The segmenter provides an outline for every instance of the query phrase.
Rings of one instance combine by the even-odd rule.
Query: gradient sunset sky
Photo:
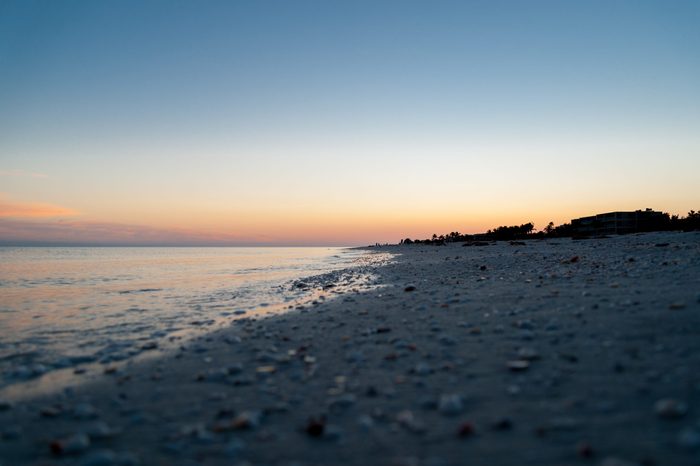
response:
[[[682,214],[700,207],[700,2],[696,1],[220,1],[4,1],[0,2],[0,242],[179,244],[367,244],[456,231],[477,232],[499,225],[533,221],[538,228],[598,212],[647,208]]]

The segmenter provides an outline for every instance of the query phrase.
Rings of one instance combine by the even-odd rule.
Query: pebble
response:
[[[63,409],[61,406],[55,405],[57,406],[52,406],[44,407],[40,409],[40,415],[43,417],[52,418],[57,417],[62,414],[63,414]]]
[[[75,406],[72,411],[72,414],[75,419],[83,420],[92,419],[98,417],[97,411],[95,409],[92,405],[86,403],[82,403]]]
[[[367,415],[362,415],[358,418],[357,422],[360,427],[365,431],[369,431],[373,428],[375,423],[371,416]]]
[[[411,432],[419,434],[425,432],[426,429],[423,423],[416,418],[410,410],[403,410],[397,414],[396,419],[399,424],[406,429]]]
[[[513,423],[511,419],[507,417],[503,417],[498,419],[492,423],[492,428],[495,430],[499,430],[501,431],[508,430],[512,429],[513,425]]]
[[[325,417],[322,416],[318,418],[309,418],[309,419],[304,430],[309,436],[317,438],[323,436],[326,426],[326,422]]]
[[[276,372],[277,370],[278,369],[274,366],[270,365],[265,365],[267,366],[260,366],[256,368],[256,373],[261,374],[271,374]]]
[[[417,375],[428,375],[433,373],[433,368],[428,364],[423,362],[419,362],[413,369],[413,373]]]
[[[535,350],[531,348],[524,347],[519,349],[517,353],[518,359],[527,361],[531,361],[539,359],[540,357],[539,353]]]
[[[328,405],[330,409],[337,408],[346,408],[351,406],[356,403],[356,399],[355,395],[351,394],[346,394],[337,397],[330,401]]]
[[[586,458],[590,458],[594,455],[594,451],[590,443],[584,441],[579,443],[578,443],[576,447],[576,452],[579,457]]]
[[[456,394],[443,394],[440,398],[438,404],[438,411],[445,415],[451,416],[456,415],[462,412],[464,408],[464,405],[461,396]]]
[[[90,444],[89,438],[84,434],[78,434],[59,440],[55,440],[50,443],[51,452],[57,455],[68,455],[81,453],[89,448]]]
[[[659,399],[654,406],[654,410],[658,417],[665,419],[677,419],[683,417],[687,413],[688,407],[684,402],[673,399]]]
[[[114,429],[110,428],[105,422],[98,421],[91,424],[86,427],[84,431],[87,436],[92,440],[105,439],[110,438],[116,435],[117,433]]]
[[[476,433],[476,429],[474,425],[469,422],[465,422],[461,424],[460,425],[457,432],[458,437],[463,438],[474,436]]]
[[[259,411],[244,411],[238,415],[232,420],[231,425],[234,429],[252,429],[256,428],[260,425],[262,417],[262,413]]]
[[[507,362],[507,368],[511,371],[515,372],[519,372],[527,370],[530,366],[530,362],[526,360],[512,360]]]

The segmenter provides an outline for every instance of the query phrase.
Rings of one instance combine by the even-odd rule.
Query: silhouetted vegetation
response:
[[[441,235],[433,234],[431,238],[422,240],[407,238],[401,240],[400,244],[408,245],[413,244],[442,245],[454,242],[463,242],[467,245],[483,246],[495,241],[514,241],[528,239],[542,239],[547,238],[578,237],[577,233],[571,223],[566,223],[556,226],[551,222],[540,231],[535,231],[535,227],[532,221],[518,226],[500,226],[479,234],[462,234],[456,231]],[[652,224],[646,225],[642,231],[687,231],[700,230],[700,211],[691,210],[685,217],[664,213]]]
[[[686,217],[679,217],[678,215],[674,215],[669,217],[669,230],[692,231],[696,230],[700,230],[700,211],[697,212],[693,210],[691,210]],[[663,215],[670,216],[667,213]]]

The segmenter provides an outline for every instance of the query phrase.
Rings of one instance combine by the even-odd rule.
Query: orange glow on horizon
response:
[[[80,215],[77,211],[72,209],[52,204],[35,202],[18,202],[4,199],[0,196],[0,218],[39,218],[70,217]]]

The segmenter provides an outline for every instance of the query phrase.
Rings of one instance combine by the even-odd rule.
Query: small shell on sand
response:
[[[50,443],[50,448],[53,453],[57,455],[67,455],[80,453],[88,449],[90,445],[90,440],[85,434],[77,434],[70,437],[58,440],[55,440]]]
[[[654,406],[654,411],[660,418],[667,419],[677,419],[683,417],[687,413],[688,407],[684,402],[673,399],[661,399],[656,402]]]
[[[528,369],[530,365],[530,362],[526,360],[522,359],[518,360],[512,360],[507,362],[507,368],[512,371],[517,372],[524,371]]]

